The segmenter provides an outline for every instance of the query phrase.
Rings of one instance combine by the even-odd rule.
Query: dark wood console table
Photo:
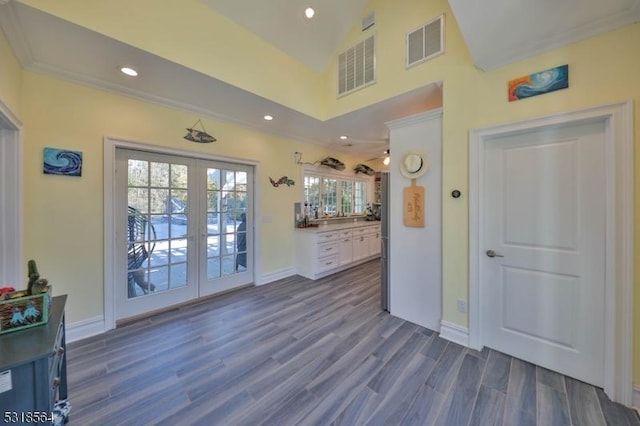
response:
[[[10,424],[34,424],[26,420],[26,413],[51,413],[57,400],[67,399],[67,390],[65,326],[64,312],[67,295],[53,297],[49,320],[47,324],[0,336],[0,424],[5,418],[6,412],[17,413],[13,418],[19,420]]]

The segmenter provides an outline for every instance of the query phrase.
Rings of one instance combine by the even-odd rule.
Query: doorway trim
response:
[[[17,286],[22,281],[23,259],[23,183],[22,176],[23,162],[22,123],[6,104],[0,98],[0,250],[0,282]]]
[[[469,294],[469,346],[478,350],[483,347],[483,338],[480,325],[482,321],[480,309],[482,271],[480,257],[483,253],[485,237],[481,226],[485,209],[482,196],[484,192],[484,147],[498,137],[537,129],[587,121],[605,122],[606,225],[605,248],[606,252],[605,267],[605,327],[604,390],[612,400],[628,406],[632,406],[633,338],[633,288],[634,258],[633,105],[631,100],[624,102],[478,129],[470,130],[469,147]]]
[[[254,183],[253,203],[254,207],[253,253],[261,244],[260,222],[254,218],[261,217],[259,198],[260,189],[256,183],[260,181],[260,162],[234,157],[215,155],[201,152],[178,149],[107,136],[104,140],[104,255],[104,332],[116,328],[116,295],[115,291],[116,251],[116,189],[115,184],[116,162],[116,149],[129,149],[208,160],[230,162],[254,167],[253,179]],[[253,281],[257,285],[257,271],[261,270],[261,263],[260,256],[254,256]]]

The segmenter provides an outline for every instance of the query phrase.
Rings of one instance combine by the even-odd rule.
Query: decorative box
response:
[[[49,313],[51,302],[50,289],[49,286],[45,292],[38,294],[0,300],[0,335],[11,332],[25,329],[40,325],[47,324],[49,317]]]

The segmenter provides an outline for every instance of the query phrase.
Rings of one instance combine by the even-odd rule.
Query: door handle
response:
[[[497,254],[494,250],[487,250],[486,253],[487,256],[491,258],[498,257],[505,257],[502,255]]]

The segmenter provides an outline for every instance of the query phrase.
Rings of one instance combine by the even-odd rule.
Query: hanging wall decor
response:
[[[345,165],[339,160],[335,158],[331,157],[327,157],[321,160],[320,161],[320,165],[321,165],[332,168],[333,169],[341,171],[345,169]]]
[[[568,65],[564,65],[511,80],[508,83],[508,98],[509,102],[531,97],[551,92],[569,87]]]
[[[44,174],[72,176],[79,177],[82,173],[82,152],[53,148],[44,148],[43,157],[43,170]]]
[[[428,170],[429,166],[426,154],[411,152],[405,155],[400,165],[400,171],[403,176],[411,180],[411,186],[403,188],[403,224],[408,227],[425,227],[426,195],[425,187],[416,184],[416,180],[425,174]]]
[[[211,143],[216,141],[216,138],[206,132],[203,124],[199,118],[190,128],[185,128],[188,132],[184,137],[184,139],[194,142],[201,143]],[[199,123],[202,130],[198,130],[195,128]]]
[[[276,181],[274,181],[270,176],[269,179],[273,187],[278,187],[281,185],[294,186],[295,182],[291,179],[290,179],[286,176],[282,176],[281,178]]]
[[[367,165],[363,164],[359,164],[354,168],[355,174],[362,173],[366,175],[371,176],[375,175],[375,171],[370,167]]]

